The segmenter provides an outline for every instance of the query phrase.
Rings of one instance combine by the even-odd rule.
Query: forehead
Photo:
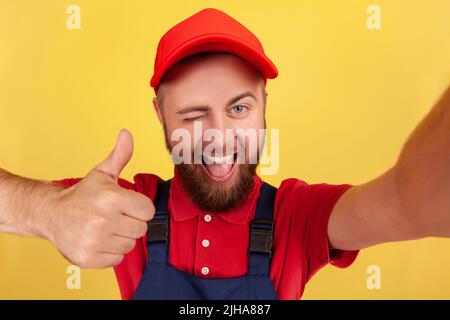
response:
[[[250,64],[244,60],[232,54],[224,53],[209,53],[192,56],[186,59],[177,64],[166,74],[158,91],[158,96],[164,96],[164,106],[176,106],[180,104],[191,103],[205,103],[209,102],[220,103],[229,99],[230,96],[235,96],[246,91],[250,91],[259,96],[260,87],[264,82],[260,73]]]

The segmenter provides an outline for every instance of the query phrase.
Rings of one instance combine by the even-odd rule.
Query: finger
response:
[[[123,189],[122,194],[122,202],[120,208],[124,214],[130,217],[143,221],[148,221],[153,218],[155,212],[155,208],[153,202],[146,196],[140,193],[136,192],[132,190]]]
[[[130,217],[126,215],[121,215],[117,220],[117,224],[114,233],[119,236],[126,237],[132,239],[138,239],[145,235],[147,228],[147,223],[143,221]]]
[[[106,268],[117,265],[123,261],[124,255],[122,254],[101,253],[100,253],[99,253],[95,262],[90,263],[88,267],[87,265],[86,268],[96,268],[94,269],[101,268]]]
[[[111,152],[106,159],[94,168],[105,173],[111,176],[116,179],[120,174],[123,169],[132,157],[133,151],[133,139],[131,134],[127,129],[122,129],[119,133],[114,149]]]
[[[125,254],[129,252],[135,247],[136,241],[135,239],[132,239],[115,235],[107,241],[106,240],[101,251],[103,253],[116,254]]]

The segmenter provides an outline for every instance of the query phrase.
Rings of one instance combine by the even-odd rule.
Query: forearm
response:
[[[35,180],[29,179],[12,174],[0,168],[0,232],[4,232],[22,235],[49,238],[51,225],[52,224],[51,213],[54,207],[55,197],[63,188],[46,181]]]
[[[394,167],[395,173],[395,181],[401,205],[401,211],[405,218],[416,225],[422,236],[450,236],[450,86],[430,112],[422,121],[409,137],[402,150],[398,161]]]

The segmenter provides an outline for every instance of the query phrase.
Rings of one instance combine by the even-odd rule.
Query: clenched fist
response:
[[[121,262],[124,255],[133,249],[137,239],[143,236],[147,229],[147,221],[153,218],[155,209],[151,200],[144,195],[131,190],[124,189],[117,184],[119,174],[131,158],[133,151],[133,142],[131,134],[125,130],[121,130],[114,149],[105,160],[90,171],[81,181],[69,188],[62,191],[57,197],[55,208],[57,213],[53,217],[50,239],[64,256],[73,263],[83,268],[100,268],[112,266]]]

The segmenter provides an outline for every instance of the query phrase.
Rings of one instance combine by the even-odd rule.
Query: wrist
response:
[[[47,189],[43,189],[40,196],[42,200],[41,205],[37,209],[35,213],[37,217],[34,224],[35,230],[36,235],[47,239],[54,244],[55,244],[59,223],[61,216],[61,208],[64,197],[66,190],[62,187],[58,186],[54,184],[49,184]]]

